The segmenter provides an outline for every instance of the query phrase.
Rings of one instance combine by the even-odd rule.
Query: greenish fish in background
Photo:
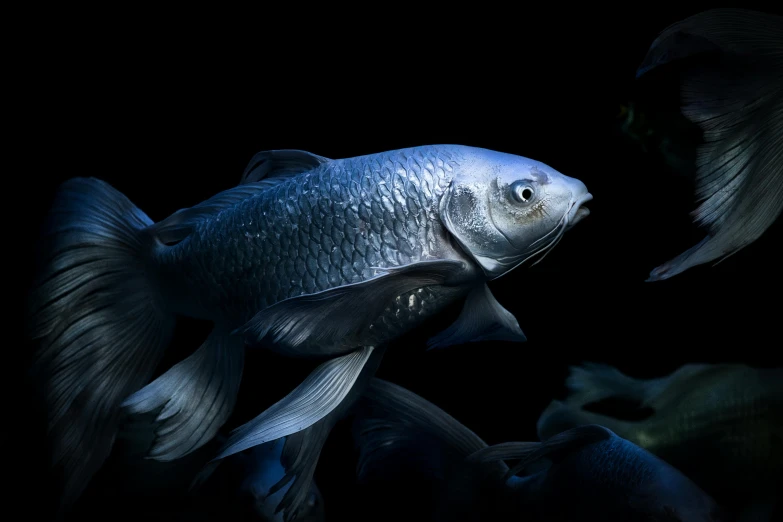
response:
[[[556,521],[651,522],[715,522],[725,520],[721,507],[686,476],[654,455],[599,425],[584,426],[565,431],[544,442],[515,442],[487,445],[481,438],[438,407],[404,388],[376,378],[372,380],[365,395],[358,404],[353,429],[359,452],[357,472],[360,481],[370,482],[374,476],[384,475],[404,463],[414,475],[427,475],[435,485],[434,493],[428,495],[434,520],[446,522],[492,520]],[[505,460],[518,461],[511,468]]]
[[[300,468],[292,472],[298,478],[286,494],[291,503],[287,519],[307,500],[312,469],[329,430],[330,420],[358,382],[367,383],[387,344],[459,299],[464,307],[456,322],[429,342],[431,348],[482,340],[525,341],[516,319],[494,299],[486,284],[535,256],[549,253],[569,229],[590,213],[582,205],[592,198],[584,184],[538,161],[511,154],[460,145],[431,145],[335,160],[298,150],[263,151],[253,157],[239,185],[156,223],[105,181],[76,177],[61,184],[44,229],[38,278],[29,300],[28,334],[41,345],[34,371],[45,389],[54,462],[63,469],[65,480],[60,510],[68,509],[109,454],[121,415],[159,411],[157,436],[148,457],[165,462],[185,456],[213,438],[232,412],[242,374],[245,344],[265,347],[289,356],[324,360],[301,385],[252,421],[233,431],[217,459],[287,436],[285,453]],[[171,338],[178,314],[212,321],[215,329],[193,354],[150,382]]]
[[[783,209],[783,17],[744,9],[722,8],[705,11],[678,22],[665,29],[652,44],[637,72],[637,78],[668,63],[680,63],[682,114],[704,131],[703,143],[698,146],[696,162],[696,195],[700,203],[692,215],[698,225],[707,228],[707,237],[685,252],[651,271],[648,281],[665,280],[696,265],[724,259],[757,240],[775,221]]]
[[[540,417],[537,426],[539,438],[546,440],[565,430],[587,424],[599,424],[657,455],[685,473],[716,499],[736,499],[737,505],[729,507],[743,516],[742,520],[769,520],[782,487],[780,472],[783,468],[783,368],[756,368],[735,364],[687,364],[668,376],[651,379],[635,379],[608,365],[590,363],[572,369],[565,383],[570,393],[565,401],[553,401]],[[622,400],[631,404],[632,409],[651,408],[650,416],[639,420],[624,420],[619,412],[612,415],[590,411],[589,406],[607,400]]]

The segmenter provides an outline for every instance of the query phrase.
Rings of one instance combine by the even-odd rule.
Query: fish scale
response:
[[[426,147],[334,161],[280,183],[223,210],[197,226],[191,235],[165,253],[162,263],[170,286],[185,297],[179,301],[185,313],[204,317],[227,316],[235,319],[232,327],[238,327],[260,310],[286,299],[365,280],[377,274],[370,267],[394,267],[441,256],[449,246],[447,234],[437,218],[437,203],[449,183],[453,165],[460,155],[447,147]],[[424,318],[440,299],[435,289],[410,292],[391,303],[384,314],[408,325],[416,318]],[[399,330],[390,320],[379,319],[373,328]],[[188,288],[198,288],[199,292],[189,292]],[[211,287],[204,292],[204,281]]]

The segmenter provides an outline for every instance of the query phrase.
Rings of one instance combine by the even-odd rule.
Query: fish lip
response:
[[[588,193],[579,198],[573,203],[568,213],[568,225],[567,230],[571,228],[584,218],[588,216],[590,212],[588,208],[582,206],[583,204],[592,200],[593,198],[592,194]]]

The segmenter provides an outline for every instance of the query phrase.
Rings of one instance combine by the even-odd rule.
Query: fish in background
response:
[[[637,72],[637,78],[663,65],[675,62],[680,64],[682,113],[704,131],[703,143],[697,149],[696,195],[700,203],[693,215],[695,222],[707,230],[707,237],[690,249],[651,271],[648,281],[658,281],[670,278],[694,266],[726,258],[755,241],[774,223],[783,209],[783,17],[745,9],[722,8],[705,11],[671,25],[656,38]]]
[[[37,282],[28,301],[28,335],[40,344],[35,370],[46,393],[54,463],[64,470],[65,481],[60,508],[66,511],[110,453],[121,414],[159,411],[160,427],[148,457],[165,462],[186,456],[213,438],[232,412],[242,373],[245,343],[290,355],[324,360],[301,385],[252,421],[234,431],[217,458],[309,429],[297,439],[295,463],[318,454],[328,432],[319,423],[341,404],[380,348],[457,300],[465,302],[457,322],[429,341],[430,349],[480,340],[525,341],[524,335],[513,315],[495,300],[486,284],[535,256],[547,254],[570,228],[590,213],[582,205],[592,198],[584,184],[538,161],[511,154],[460,145],[430,145],[336,160],[297,150],[262,151],[252,158],[239,185],[156,223],[106,182],[93,178],[73,178],[61,184],[44,228]],[[213,331],[193,354],[150,382],[172,335],[177,314],[213,321]],[[302,501],[310,490],[306,481],[296,483],[287,494]]]
[[[538,419],[537,428],[540,439],[546,440],[565,430],[587,424],[602,424],[622,437],[650,451],[682,471],[718,500],[727,499],[727,505],[746,520],[769,520],[783,486],[780,476],[783,465],[783,368],[755,368],[738,364],[686,364],[668,376],[651,379],[635,379],[608,365],[590,363],[580,367],[572,367],[566,383],[570,394],[565,401],[553,401]],[[610,400],[622,400],[634,405],[636,409],[650,408],[650,416],[641,420],[624,420],[619,415],[600,414],[586,409],[591,405]]]
[[[723,520],[721,508],[693,482],[669,464],[601,426],[591,425],[565,431],[544,442],[511,442],[489,446],[479,437],[444,411],[408,390],[377,378],[372,380],[358,406],[353,429],[359,452],[357,472],[360,481],[368,482],[373,475],[399,466],[402,460],[408,463],[415,474],[429,476],[437,486],[431,498],[433,519],[437,521],[504,520],[547,521],[551,520],[623,522],[642,521],[706,522]],[[518,460],[517,464],[510,468],[504,460]]]

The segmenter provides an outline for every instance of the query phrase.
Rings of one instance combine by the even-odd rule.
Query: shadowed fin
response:
[[[306,341],[313,343],[336,343],[350,334],[356,335],[368,331],[370,326],[396,297],[425,286],[444,284],[466,268],[465,262],[453,260],[436,260],[415,263],[398,267],[378,269],[382,274],[361,282],[342,286],[312,294],[289,298],[261,311],[240,330],[247,338],[250,343],[260,343],[268,336],[278,349],[296,352],[296,347]]]
[[[715,51],[736,55],[755,55],[772,58],[783,46],[780,42],[779,36],[783,22],[781,16],[740,8],[717,8],[701,12],[672,24],[661,32],[653,42],[637,72],[638,77],[655,68],[682,59],[692,57],[701,53]]]
[[[165,311],[165,303],[154,281],[148,275],[153,264],[154,239],[145,231],[153,222],[124,196],[105,182],[92,178],[74,178],[62,184],[55,198],[44,233],[42,264],[28,303],[28,335],[41,343],[33,374],[41,381],[49,414],[48,424],[54,464],[63,467],[65,482],[60,508],[68,510],[109,454],[120,422],[120,404],[126,397],[146,384],[152,376],[173,333],[174,317]]]
[[[289,149],[273,150],[261,151],[255,154],[248,164],[241,179],[240,184],[253,183],[263,179],[276,178],[284,179],[313,169],[332,160],[306,151]]]
[[[628,421],[619,420],[615,418],[583,410],[581,407],[555,400],[542,412],[537,422],[537,433],[540,440],[546,441],[561,433],[576,427],[591,425],[599,425],[609,429],[621,437],[631,439],[633,434],[631,429],[632,423]]]
[[[388,466],[404,462],[415,465],[416,470],[437,479],[444,479],[466,456],[487,445],[483,440],[440,408],[404,388],[383,380],[373,378],[358,407],[353,426],[354,439],[360,453],[357,468],[358,480],[366,480],[371,473],[382,471]]]
[[[783,17],[741,9],[714,9],[691,17],[668,28],[653,44],[639,71],[643,72],[656,66],[703,49],[708,44],[719,51],[720,60],[715,63],[688,64],[684,69],[682,82],[683,114],[704,130],[704,144],[698,148],[696,194],[700,204],[693,214],[695,221],[708,229],[708,235],[702,242],[652,271],[647,281],[665,280],[696,265],[724,259],[755,241],[778,217],[783,209]]]
[[[286,471],[282,479],[269,490],[269,496],[273,495],[290,483],[291,484],[276,508],[275,513],[282,512],[285,522],[295,520],[304,509],[308,509],[307,500],[313,489],[313,476],[323,447],[329,435],[336,420],[327,416],[304,430],[287,436],[281,458],[281,462]]]
[[[452,325],[428,341],[428,350],[471,342],[492,341],[525,342],[526,338],[514,316],[497,302],[486,284],[481,284],[473,289],[468,295],[458,318]]]
[[[170,461],[184,456],[194,451],[212,439],[228,418],[233,410],[241,379],[244,357],[244,343],[240,336],[231,336],[226,332],[216,328],[198,350],[149,384],[126,399],[121,405],[133,414],[143,414],[162,409],[155,420],[160,424],[156,430],[156,439],[148,454],[150,458],[161,461]]]
[[[236,429],[231,433],[227,442],[215,459],[221,459],[254,446],[304,430],[325,417],[332,411],[337,408],[350,391],[373,351],[373,347],[369,345],[346,355],[328,360],[320,365],[293,391],[252,420]]]
[[[528,466],[540,459],[545,458],[556,463],[564,455],[572,453],[590,444],[611,438],[615,436],[608,428],[595,424],[591,424],[573,428],[553,436],[544,442],[536,443],[507,443],[499,445],[500,449],[490,449],[484,450],[487,456],[479,455],[486,462],[492,460],[504,460],[517,459],[520,461],[505,474],[504,481],[522,471]],[[470,459],[476,459],[475,455]]]
[[[577,406],[582,406],[611,397],[620,397],[643,402],[645,388],[642,381],[627,376],[614,367],[604,364],[587,362],[580,366],[571,366],[565,384],[569,391],[568,403]]]

